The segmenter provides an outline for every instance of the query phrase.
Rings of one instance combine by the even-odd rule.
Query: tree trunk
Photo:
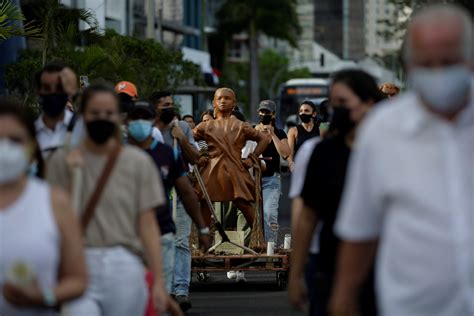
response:
[[[252,20],[250,24],[249,37],[250,76],[250,112],[252,122],[257,122],[257,113],[258,105],[260,100],[259,91],[259,72],[258,49],[258,33],[256,29],[255,20]]]

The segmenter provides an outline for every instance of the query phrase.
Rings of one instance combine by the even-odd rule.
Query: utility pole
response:
[[[200,25],[200,42],[201,50],[208,52],[207,41],[207,36],[205,32],[205,28],[207,25],[207,2],[206,0],[202,0],[201,3],[201,9],[200,16],[201,14]]]
[[[343,22],[342,20],[343,26],[343,55],[343,59],[345,60],[349,59],[349,15],[350,9],[349,4],[349,0],[343,0],[343,15],[342,13]]]
[[[146,0],[146,6],[147,4],[146,11],[146,19],[147,23],[146,28],[146,38],[154,39],[155,37],[155,0]]]
[[[163,28],[162,24],[163,18],[163,2],[161,1],[159,5],[158,12],[157,26],[158,38],[158,42],[162,44],[163,44]]]

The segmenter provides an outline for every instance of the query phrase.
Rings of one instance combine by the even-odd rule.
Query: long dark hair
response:
[[[381,92],[374,77],[364,71],[356,69],[349,69],[340,71],[334,74],[332,78],[332,86],[336,83],[342,83],[349,87],[364,103],[371,100],[375,103],[379,102],[386,98],[386,95]]]
[[[212,110],[207,110],[203,112],[202,112],[200,116],[201,121],[201,123],[205,115],[208,115],[214,118],[214,111]]]
[[[37,163],[37,171],[36,176],[43,179],[45,168],[44,163],[39,146],[36,139],[36,130],[34,122],[34,117],[17,99],[9,97],[0,97],[0,116],[12,116],[27,130],[28,134],[35,146],[35,151],[32,156]]]
[[[334,74],[331,85],[338,83],[342,83],[345,85],[356,95],[364,102],[373,101],[374,105],[388,97],[385,94],[381,92],[374,77],[364,71],[356,69],[349,69],[340,71]],[[332,123],[329,128],[328,136],[333,136],[339,134],[336,128]]]

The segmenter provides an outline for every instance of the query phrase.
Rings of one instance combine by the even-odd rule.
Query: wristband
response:
[[[57,299],[55,295],[53,290],[49,288],[42,290],[42,296],[44,305],[48,307],[53,307],[57,305]]]
[[[210,231],[209,227],[205,226],[207,227],[200,228],[199,231],[199,235],[210,235]]]

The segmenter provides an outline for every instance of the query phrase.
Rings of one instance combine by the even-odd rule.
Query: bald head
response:
[[[472,58],[473,50],[472,46],[473,44],[472,21],[468,13],[462,9],[452,5],[445,5],[436,5],[426,8],[414,16],[408,28],[407,35],[407,41],[405,49],[405,57],[408,67],[420,67],[435,68],[462,63],[468,63]]]

